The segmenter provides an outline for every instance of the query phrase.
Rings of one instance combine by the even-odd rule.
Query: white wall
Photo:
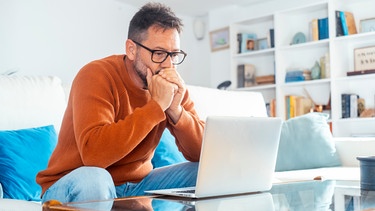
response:
[[[19,75],[55,75],[61,78],[64,83],[70,83],[81,67],[90,61],[111,55],[125,53],[124,44],[127,37],[128,23],[138,9],[115,0],[0,0],[0,73],[12,70],[17,70]],[[178,68],[186,83],[205,86],[209,83],[209,51],[205,40],[199,42],[195,39],[192,27],[194,18],[188,17],[181,17],[186,25],[182,35],[181,48],[188,53],[187,60]]]
[[[10,69],[17,69],[21,75],[56,75],[63,79],[64,82],[70,83],[78,70],[89,61],[113,54],[117,54],[124,53],[124,43],[127,33],[128,21],[135,12],[135,8],[109,0],[35,0],[31,1],[27,0],[1,0],[0,11],[0,22],[1,32],[0,47],[0,73]]]
[[[210,85],[210,56],[210,50],[208,32],[208,21],[206,17],[200,17],[207,25],[204,38],[201,40],[196,40],[194,33],[193,24],[196,17],[180,16],[183,20],[184,25],[184,29],[181,36],[181,49],[185,51],[188,55],[185,60],[178,68],[179,72],[183,78],[186,84],[204,86],[209,87]]]
[[[124,54],[124,45],[127,35],[128,24],[131,18],[138,9],[116,0],[0,0],[0,73],[10,70],[17,70],[19,75],[55,75],[61,77],[65,83],[70,83],[80,68],[90,61],[114,54]],[[177,68],[187,84],[215,87],[223,81],[230,79],[230,54],[229,49],[214,52],[210,52],[209,39],[209,31],[229,26],[231,23],[248,18],[264,15],[271,12],[296,5],[300,5],[309,2],[309,0],[299,0],[273,1],[245,7],[233,6],[209,11],[207,16],[202,18],[206,23],[205,39],[199,41],[194,37],[193,26],[194,17],[180,16],[183,20],[185,26],[181,38],[181,48],[188,53],[188,58]]]
[[[230,52],[229,48],[224,50],[215,51],[210,54],[210,87],[215,87],[222,82],[231,79],[230,70]],[[231,7],[214,10],[209,12],[209,21],[210,25],[209,27],[209,31],[213,31],[219,29],[230,26],[234,19],[236,15],[237,7],[233,6]]]

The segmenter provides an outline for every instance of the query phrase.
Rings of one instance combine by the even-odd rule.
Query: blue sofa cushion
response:
[[[35,181],[37,173],[41,170],[46,168],[49,158],[57,143],[57,135],[53,125],[40,127],[16,130],[10,130],[0,131],[0,182],[3,187],[3,194],[4,198],[19,199],[31,201],[40,201],[41,192],[41,188]]]
[[[310,113],[290,119],[284,122],[282,128],[278,153],[276,167],[276,171],[281,171],[316,168],[325,167],[340,166],[341,164],[339,157],[336,151],[333,139],[327,121],[329,115],[324,113]]]
[[[165,166],[179,163],[187,161],[177,147],[174,136],[172,135],[168,129],[165,129],[165,130],[162,135],[161,139],[155,151],[154,158],[153,156],[152,163],[154,167],[155,168],[161,167]]]

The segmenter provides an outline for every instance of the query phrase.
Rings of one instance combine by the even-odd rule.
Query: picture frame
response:
[[[354,71],[358,71],[375,70],[375,46],[370,46],[366,47],[358,48],[354,49]]]
[[[260,38],[262,39],[258,39],[256,45],[256,50],[263,50],[269,48],[268,43],[268,39],[266,38]]]
[[[240,33],[236,35],[241,37],[237,37],[237,41],[239,42],[240,53],[244,53],[249,52],[256,50],[256,42],[257,38],[256,34],[252,33],[250,33],[242,32],[244,33]]]
[[[360,32],[363,33],[370,32],[374,32],[375,30],[375,17],[373,18],[372,18],[360,20]]]
[[[229,35],[229,27],[224,27],[226,28],[223,28],[216,30],[210,32],[210,41],[211,51],[216,51],[224,49],[229,48],[229,42],[230,44]]]

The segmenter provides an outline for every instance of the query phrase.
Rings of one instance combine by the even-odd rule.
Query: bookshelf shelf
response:
[[[250,87],[246,87],[238,88],[235,90],[246,91],[257,91],[261,90],[274,89],[276,88],[276,85],[274,84],[270,84],[268,85],[258,85]]]
[[[357,80],[363,81],[364,80],[368,80],[375,81],[375,73],[373,74],[368,74],[352,76],[347,76],[336,78],[335,77],[335,81],[342,82],[347,82]]]
[[[321,84],[327,84],[331,82],[331,79],[320,79],[316,80],[303,81],[297,82],[291,82],[282,84],[281,87],[298,87],[307,85],[318,84],[318,85]]]
[[[352,35],[337,37],[334,38],[334,41],[339,42],[357,41],[363,41],[363,39],[374,39],[375,33],[375,32],[367,32],[365,33],[360,33]],[[375,13],[374,16],[375,18]]]
[[[315,41],[311,42],[301,43],[302,44],[289,45],[280,47],[279,50],[283,50],[285,51],[292,50],[297,50],[303,48],[320,47],[327,46],[329,44],[329,40],[328,39],[324,39],[324,40]]]
[[[373,129],[375,118],[350,118],[342,119],[341,93],[354,93],[365,99],[366,108],[375,108],[375,74],[370,74],[354,76],[346,76],[347,72],[354,71],[354,49],[369,46],[375,46],[375,32],[360,33],[360,20],[374,17],[375,0],[323,0],[316,2],[274,12],[263,16],[251,18],[236,22],[230,25],[231,39],[231,77],[234,87],[237,87],[237,67],[241,64],[253,64],[256,69],[256,76],[275,74],[275,84],[236,88],[242,91],[258,91],[262,93],[267,104],[276,101],[276,115],[285,119],[286,109],[285,96],[293,95],[306,97],[310,96],[318,105],[326,105],[329,101],[332,109],[328,111],[334,137],[356,136],[366,134],[374,134]],[[238,53],[239,47],[236,34],[244,32],[256,33],[259,37],[270,37],[269,30],[274,28],[274,47],[262,50],[242,53]],[[311,70],[317,61],[320,65],[326,63],[325,67],[329,69],[321,79],[285,83],[285,78],[290,70]],[[336,37],[336,11],[348,11],[353,13],[358,34]],[[312,24],[315,19],[321,20],[328,18],[328,31],[329,37],[324,39],[313,39]],[[305,35],[305,42],[295,42],[294,38],[299,31]]]
[[[269,55],[273,55],[275,50],[274,48],[270,48],[268,49],[256,50],[254,51],[242,53],[237,54],[232,57],[239,58],[245,58],[251,56],[258,56]]]
[[[342,118],[338,120],[337,121],[341,123],[349,123],[358,122],[373,123],[375,122],[375,118],[371,117],[365,117],[361,118],[357,117],[359,118]]]

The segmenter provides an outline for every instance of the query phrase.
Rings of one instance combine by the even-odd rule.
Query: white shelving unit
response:
[[[331,120],[333,136],[338,137],[354,136],[360,134],[375,134],[375,118],[357,118],[341,119],[341,93],[355,93],[366,100],[366,108],[375,108],[375,74],[356,76],[346,76],[347,72],[354,70],[353,49],[368,46],[375,46],[375,32],[360,33],[360,19],[375,18],[375,0],[323,0],[306,5],[275,12],[274,13],[237,22],[230,25],[231,47],[231,78],[233,85],[237,88],[237,65],[248,63],[255,65],[257,76],[275,74],[275,85],[262,85],[236,89],[246,91],[261,91],[267,103],[276,98],[276,115],[285,118],[285,96],[290,94],[306,96],[305,89],[316,103],[325,105],[331,99]],[[324,54],[329,54],[330,75],[326,78],[308,81],[285,83],[285,77],[287,69],[300,68],[311,68]],[[238,53],[237,33],[255,33],[259,37],[266,37],[272,27],[275,32],[275,47],[267,49],[243,53]],[[353,12],[355,18],[358,34],[340,37],[336,37],[336,23],[335,14],[336,10]],[[329,25],[329,38],[313,42],[309,35],[310,31],[309,23],[312,19],[328,17]],[[307,41],[303,43],[291,45],[293,37],[298,32],[305,33]]]

